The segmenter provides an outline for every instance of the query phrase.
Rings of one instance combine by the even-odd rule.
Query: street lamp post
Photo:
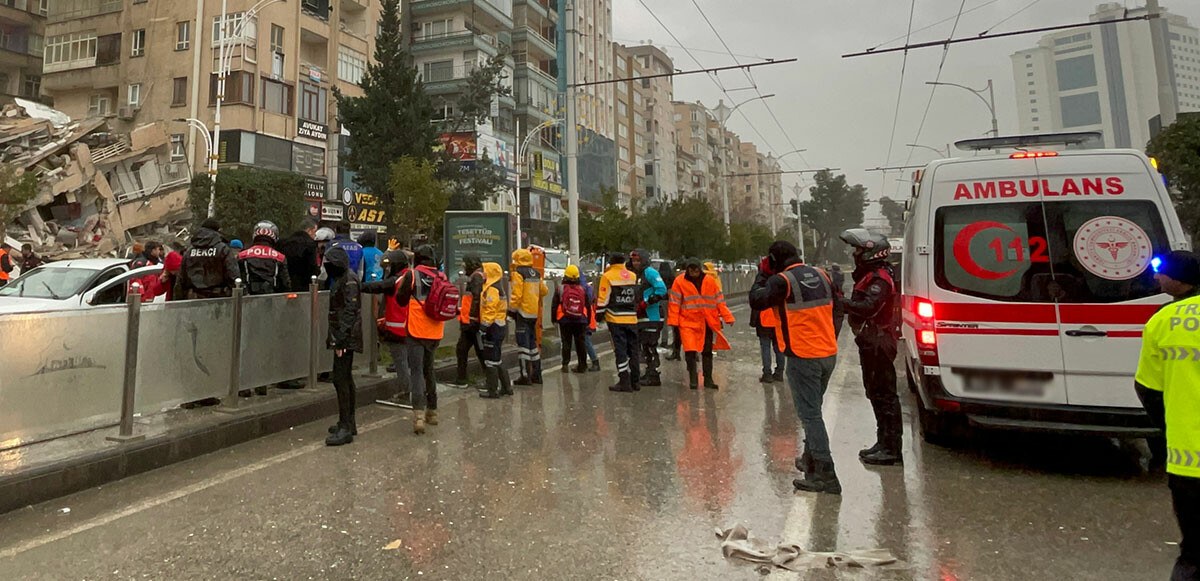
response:
[[[739,108],[748,103],[773,97],[776,94],[768,94],[754,97],[736,105],[731,108],[725,107],[722,101],[716,110],[718,116],[720,132],[719,136],[721,156],[721,186],[723,205],[724,223],[727,233],[730,225],[730,216],[729,207],[727,165],[726,159],[727,155],[725,144],[725,125],[728,119]]]
[[[517,220],[517,229],[516,233],[518,248],[522,245],[522,235],[520,202],[519,198],[523,164],[528,147],[535,136],[542,130],[560,124],[561,120],[556,119],[539,124],[521,140],[520,122],[518,118],[517,122],[516,133],[518,141],[517,146],[516,168],[517,178],[512,192],[514,209]]]
[[[945,152],[937,148],[929,146],[918,144],[906,144],[907,147],[914,148],[920,148],[932,151],[936,153],[940,156],[944,155],[947,159],[950,157],[950,147],[948,144]]]
[[[206,150],[206,160],[214,152],[212,137],[209,132],[207,125],[200,120],[195,118],[176,118],[175,121],[187,123],[192,130],[198,130],[204,138]],[[190,156],[194,161],[194,153]],[[195,171],[193,168],[192,172],[194,175]],[[211,167],[207,171],[211,172]]]
[[[991,114],[992,134],[994,138],[999,136],[994,97],[993,82],[990,78],[985,88],[977,90],[957,83],[941,82],[936,81],[926,82],[927,85],[940,86],[951,86],[960,88],[968,91],[974,94],[983,101],[988,108]],[[982,95],[986,90],[988,97],[986,98]]]

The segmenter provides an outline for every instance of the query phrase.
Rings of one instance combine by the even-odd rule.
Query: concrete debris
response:
[[[9,235],[7,245],[31,244],[39,255],[48,260],[125,255],[135,240],[155,239],[174,249],[182,248],[187,233],[183,225],[188,220],[187,191],[191,179],[190,168],[172,149],[166,129],[161,123],[144,124],[127,133],[112,132],[103,118],[74,121],[61,112],[39,104],[19,100],[0,109],[0,162],[15,167],[19,174],[31,171],[38,176],[38,191],[31,201],[5,215],[15,215],[12,223],[2,225]]]

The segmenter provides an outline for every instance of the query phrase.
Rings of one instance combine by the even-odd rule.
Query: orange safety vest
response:
[[[482,288],[483,282],[483,275],[481,269],[468,274],[468,281],[461,295],[460,304],[459,322],[464,325],[468,325],[479,322],[478,313],[473,317],[471,311],[474,305],[474,295],[471,289],[477,273],[480,278],[480,285]]]
[[[390,297],[385,297],[385,309],[384,326],[387,331],[398,337],[405,337],[408,335],[407,328],[409,305],[401,305],[396,299],[396,295],[394,294]],[[398,293],[403,276],[410,271],[406,268],[397,279],[394,292]]]
[[[426,314],[424,308],[424,302],[417,298],[422,275],[433,277],[428,266],[418,266],[411,272],[413,280],[408,309],[407,331],[409,336],[420,339],[431,339],[441,340],[444,336],[444,322],[433,319]],[[424,293],[427,300],[430,288],[424,288]]]
[[[786,352],[797,357],[809,359],[829,357],[837,354],[838,349],[833,320],[833,292],[830,278],[822,270],[802,264],[795,264],[776,276],[783,276],[789,286],[786,302],[775,314],[780,320],[786,321],[786,325],[776,325],[777,343],[786,347]]]
[[[768,328],[779,327],[779,321],[778,317],[773,309],[768,308],[759,312],[759,323],[761,327]]]
[[[10,278],[10,273],[5,271],[0,267],[0,281],[8,281]],[[0,247],[0,261],[6,256],[10,254],[7,251]],[[11,257],[10,259],[10,266],[11,264]]]

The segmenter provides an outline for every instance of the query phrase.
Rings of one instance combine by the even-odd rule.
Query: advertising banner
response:
[[[561,195],[563,189],[561,183],[561,172],[558,159],[554,156],[548,155],[544,155],[540,152],[536,152],[534,156],[534,169],[532,179],[532,187],[538,189],[552,193]]]
[[[511,215],[504,212],[458,211],[449,211],[445,213],[444,234],[445,265],[449,272],[461,267],[465,255],[474,254],[480,257],[483,262],[497,262],[506,268],[511,259],[512,243],[510,231]]]
[[[477,146],[475,134],[471,132],[464,132],[460,133],[444,133],[439,137],[439,141],[442,147],[454,158],[461,161],[472,160],[476,159]]]

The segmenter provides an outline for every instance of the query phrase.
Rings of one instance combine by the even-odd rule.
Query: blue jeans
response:
[[[771,355],[774,351],[776,364],[776,372],[782,372],[784,369],[784,353],[777,349],[776,341],[774,337],[760,337],[759,338],[762,366],[762,371],[763,375],[772,375],[771,364]]]
[[[801,448],[818,461],[832,461],[828,435],[822,414],[823,398],[836,365],[837,355],[821,358],[798,358],[789,353],[786,372],[797,414],[802,425]]]
[[[587,354],[591,361],[597,361],[598,357],[591,338],[592,336],[591,331],[585,331],[584,337],[584,341],[586,349]]]

